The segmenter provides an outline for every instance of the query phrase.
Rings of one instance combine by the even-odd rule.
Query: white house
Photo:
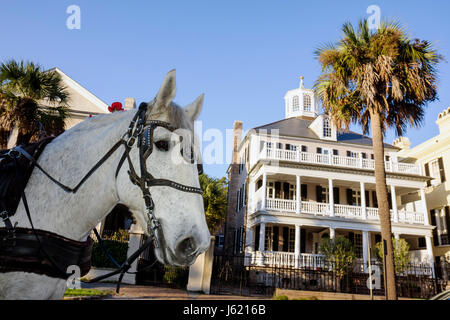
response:
[[[319,114],[318,102],[313,91],[304,87],[302,78],[299,88],[287,92],[285,96],[285,119],[253,128],[241,139],[242,123],[236,121],[233,162],[229,170],[229,208],[227,220],[226,243],[231,253],[245,255],[247,264],[256,265],[274,264],[293,267],[300,267],[324,258],[319,252],[321,238],[328,236],[332,238],[342,234],[353,242],[358,258],[365,262],[369,260],[369,250],[381,239],[375,183],[372,141],[369,137],[353,132],[338,132],[326,114]],[[397,155],[399,148],[385,143],[385,164],[391,211],[392,231],[395,237],[404,239],[409,243],[413,261],[420,262],[432,262],[432,227],[429,221],[424,191],[428,180],[418,163],[405,163]],[[419,200],[408,202],[410,198]]]

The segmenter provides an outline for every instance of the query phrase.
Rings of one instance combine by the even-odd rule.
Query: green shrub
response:
[[[119,241],[111,240],[103,240],[104,246],[105,246],[113,258],[120,264],[121,264],[127,259],[128,243]],[[116,267],[108,257],[98,242],[95,242],[93,246],[92,255],[92,266],[99,268],[114,268]]]
[[[280,296],[276,296],[272,299],[275,300],[289,300],[289,298],[285,295],[278,295]]]
[[[173,285],[178,288],[185,288],[187,284],[188,272],[185,268],[182,267],[164,266],[165,273],[164,274],[163,279],[165,283]]]

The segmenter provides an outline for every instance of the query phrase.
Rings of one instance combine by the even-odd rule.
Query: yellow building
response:
[[[450,107],[440,113],[436,122],[439,128],[440,134],[411,149],[409,147],[411,142],[406,138],[402,137],[394,141],[394,145],[402,149],[398,154],[399,157],[403,157],[407,161],[414,162],[418,161],[421,165],[423,174],[432,178],[427,184],[427,188],[425,189],[426,199],[430,222],[435,227],[433,231],[433,252],[437,266],[445,262],[450,263],[450,241],[449,237],[450,231]],[[414,195],[409,196],[414,198]]]

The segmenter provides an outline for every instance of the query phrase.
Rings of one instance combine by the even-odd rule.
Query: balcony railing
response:
[[[326,154],[322,154],[303,152],[299,150],[295,151],[264,147],[259,156],[259,159],[281,160],[304,163],[328,165],[340,167],[356,168],[374,170],[375,167],[374,160],[351,157],[345,157]],[[393,172],[418,175],[421,174],[419,165],[389,161],[385,161],[385,170],[388,172]]]
[[[363,213],[363,207],[350,205],[334,204],[334,216],[349,219],[367,220],[378,221],[379,217],[378,208],[366,207],[366,215],[365,219]],[[290,214],[296,214],[297,210],[297,201],[293,200],[277,199],[270,198],[266,200],[265,210],[280,212]],[[300,213],[302,213],[325,216],[331,216],[330,203],[323,203],[307,201],[301,201],[301,208]],[[402,223],[417,224],[424,224],[424,215],[420,212],[407,211],[403,209],[397,210],[398,218],[398,222]],[[261,197],[256,200],[257,205],[253,211],[255,212],[263,209]],[[394,221],[394,211],[390,209],[391,215],[391,220]],[[259,196],[263,195],[260,191]]]
[[[290,252],[258,251],[253,251],[251,255],[250,263],[253,265],[257,265],[275,267],[283,267],[292,268],[296,267],[301,268],[318,268],[324,266],[325,256],[320,254],[301,253],[297,259],[294,253]]]

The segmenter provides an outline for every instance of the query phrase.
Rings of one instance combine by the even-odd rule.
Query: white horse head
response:
[[[167,74],[157,95],[147,106],[146,120],[158,120],[166,122],[179,129],[171,131],[163,127],[156,127],[153,134],[153,149],[146,162],[149,173],[157,179],[167,179],[188,186],[199,188],[198,167],[196,162],[200,161],[199,152],[193,136],[193,126],[202,108],[203,102],[203,94],[184,109],[172,102],[176,92],[175,71],[173,70]],[[155,249],[156,256],[163,263],[175,265],[191,265],[197,256],[208,248],[210,243],[210,235],[206,223],[202,196],[197,193],[190,193],[177,190],[167,186],[149,187],[154,202],[156,218],[161,222],[162,232],[162,239],[157,239],[160,247]],[[149,222],[145,212],[145,204],[139,187],[131,183],[127,170],[122,169],[117,178],[117,193],[120,201],[132,211],[141,225],[146,226]],[[137,168],[139,161],[137,152],[133,152],[130,157]],[[191,156],[195,157],[194,161],[189,161]]]
[[[47,178],[41,171],[34,169],[26,187],[25,192],[35,228],[55,233],[74,240],[83,241],[95,226],[118,204],[127,205],[146,234],[150,235],[147,227],[149,220],[141,189],[132,183],[128,172],[131,166],[125,161],[116,175],[123,152],[117,151],[98,168],[85,182],[76,193],[68,193]],[[200,188],[196,160],[200,161],[200,153],[196,144],[188,145],[193,135],[193,123],[200,113],[203,102],[203,94],[186,108],[181,108],[172,102],[176,89],[174,70],[167,74],[157,95],[147,106],[145,117],[146,121],[155,120],[163,121],[178,129],[173,131],[158,125],[153,132],[152,151],[145,162],[148,171],[154,178],[169,180],[189,187]],[[55,138],[45,149],[38,160],[41,167],[63,184],[73,187],[78,184],[80,180],[124,135],[137,110],[131,110],[107,115],[99,115],[86,120]],[[206,222],[202,196],[197,193],[185,192],[169,186],[150,186],[149,190],[154,204],[154,214],[160,223],[162,232],[157,233],[159,246],[155,249],[157,258],[164,264],[184,266],[192,264],[198,255],[206,250],[210,243],[210,235]],[[16,272],[0,273],[0,298],[15,299],[61,299],[66,287],[66,280],[39,274],[18,271]],[[19,227],[30,228],[24,205],[21,201],[11,221]],[[139,151],[135,144],[129,152],[130,162],[140,176],[140,164]],[[191,148],[195,156],[193,162]]]

